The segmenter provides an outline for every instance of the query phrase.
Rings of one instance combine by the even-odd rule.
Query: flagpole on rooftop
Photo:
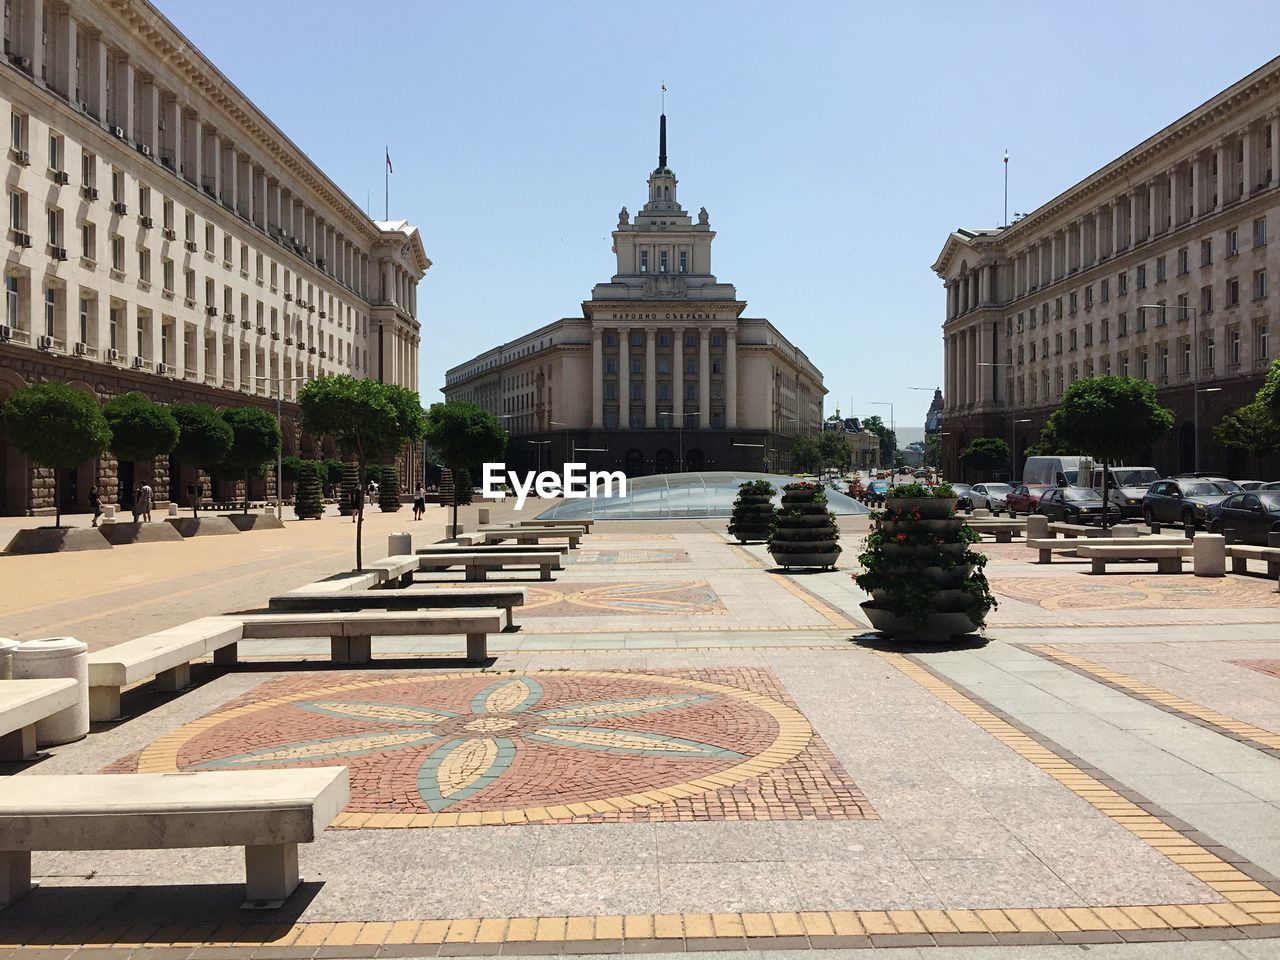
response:
[[[391,169],[391,162],[389,156],[389,146],[385,146],[384,151],[385,162],[384,169],[384,220],[389,220],[389,177]]]
[[[1008,213],[1008,174],[1009,154],[1007,148],[1004,153],[1003,164],[1004,162],[1004,217],[1003,224],[1006,228],[1009,224]]]

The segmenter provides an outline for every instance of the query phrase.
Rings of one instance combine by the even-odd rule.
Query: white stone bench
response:
[[[1014,534],[1021,533],[1025,530],[1025,523],[1009,521],[1010,522],[992,522],[970,523],[969,525],[973,530],[981,535],[993,535],[996,543],[1011,543]]]
[[[389,557],[366,564],[367,568],[378,576],[379,586],[388,587],[406,587],[412,584],[414,574],[418,569],[418,558],[413,555],[401,555]]]
[[[1092,574],[1104,574],[1108,563],[1122,561],[1155,562],[1159,573],[1181,573],[1183,559],[1192,556],[1192,545],[1189,541],[1184,544],[1169,543],[1157,544],[1120,545],[1111,543],[1081,544],[1077,547],[1077,555],[1092,562]]]
[[[1059,535],[1069,538],[1095,538],[1108,536],[1109,532],[1100,526],[1096,526],[1084,524],[1074,524],[1063,522],[1050,522],[1049,527],[1050,536]]]
[[[595,521],[591,519],[576,519],[572,520],[562,519],[542,519],[532,518],[508,523],[512,526],[572,527],[578,527],[589,533]],[[495,527],[502,524],[494,524]]]
[[[417,557],[447,555],[460,551],[498,555],[507,554],[526,554],[530,552],[529,547],[516,544],[489,544],[479,543],[468,545],[460,543],[444,543],[414,550]],[[554,552],[565,556],[571,548],[565,544],[540,544],[535,548],[539,552]]]
[[[300,884],[297,844],[314,841],[349,802],[348,774],[344,766],[301,769],[118,775],[15,776],[0,782],[0,906],[7,906],[31,890],[31,853],[35,851],[114,850],[245,846],[246,907],[279,907]]]
[[[291,596],[295,595],[304,596],[311,594],[326,594],[350,591],[361,591],[376,587],[381,579],[376,571],[353,571],[307,584],[289,591],[286,595]]]
[[[171,691],[184,689],[190,682],[190,662],[212,655],[217,664],[235,663],[236,645],[241,638],[241,620],[234,617],[207,617],[90,653],[88,657],[88,672],[90,719],[94,722],[120,719],[120,694],[124,687],[155,676],[156,689]]]
[[[1230,545],[1226,547],[1227,556],[1231,561],[1232,573],[1248,573],[1247,560],[1253,560],[1264,561],[1267,566],[1267,576],[1273,578],[1280,577],[1280,547],[1276,547],[1252,545]]]
[[[74,705],[80,695],[77,681],[72,678],[0,680],[0,762],[17,762],[33,756],[36,751],[35,727],[38,722]]]
[[[518,545],[533,545],[540,544],[542,540],[559,539],[567,539],[570,549],[577,549],[583,535],[581,528],[552,528],[548,527],[532,528],[500,528],[496,529],[484,528],[477,532],[482,535],[484,544],[496,544],[513,539]]]
[[[498,554],[459,550],[447,554],[418,556],[419,569],[423,571],[441,571],[463,566],[465,579],[469,581],[484,581],[491,570],[525,569],[536,566],[540,572],[540,580],[551,581],[551,571],[563,569],[560,554],[547,551],[533,551]]]
[[[268,606],[274,611],[318,612],[355,611],[378,609],[397,611],[468,607],[496,607],[506,610],[506,629],[514,629],[513,608],[524,604],[527,597],[526,588],[518,586],[488,587],[477,588],[419,585],[412,589],[298,594],[291,592],[271,598]]]
[[[1191,543],[1181,537],[1145,536],[1143,537],[1117,537],[1105,539],[1094,538],[1030,539],[1025,542],[1028,548],[1039,550],[1039,563],[1051,563],[1053,551],[1068,554],[1075,554],[1080,546],[1093,545],[1142,546],[1153,544],[1166,544],[1181,545]]]
[[[477,662],[487,660],[487,635],[503,630],[503,611],[495,607],[480,607],[459,610],[375,611],[288,614],[244,617],[243,636],[245,640],[326,637],[330,639],[332,662],[336,664],[366,664],[372,661],[372,636],[411,636],[466,635],[467,660]]]

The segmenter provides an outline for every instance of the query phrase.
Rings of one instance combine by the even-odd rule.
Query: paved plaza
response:
[[[303,885],[279,911],[243,912],[243,863],[239,849],[36,853],[38,889],[0,915],[0,952],[16,958],[273,958],[647,952],[876,949],[891,957],[1280,957],[1280,609],[1275,582],[1258,575],[1208,579],[1123,568],[1099,577],[1069,558],[1040,566],[1026,546],[983,544],[999,606],[984,638],[927,648],[884,643],[868,630],[851,577],[866,518],[842,518],[844,558],[836,572],[783,574],[760,545],[731,544],[720,521],[600,522],[550,583],[520,572],[491,578],[528,586],[516,631],[491,636],[489,665],[465,666],[453,638],[379,640],[372,666],[331,666],[327,640],[244,641],[238,667],[196,666],[192,689],[177,695],[142,685],[124,694],[124,718],[11,773],[167,772],[342,765],[350,770],[351,801],[323,836],[301,848]],[[201,616],[263,609],[269,596],[351,566],[351,523],[332,517],[272,532],[52,557],[5,558],[4,634],[25,638],[68,633],[99,648]],[[368,558],[386,554],[386,534],[404,528],[421,547],[441,538],[445,512],[434,507],[423,522],[373,512],[366,527]],[[416,590],[460,576],[420,574]]]

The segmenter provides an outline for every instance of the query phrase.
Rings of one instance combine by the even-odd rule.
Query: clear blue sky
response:
[[[868,401],[892,401],[899,426],[920,426],[931,395],[906,389],[942,382],[943,288],[929,270],[950,229],[997,225],[1002,215],[1001,153],[1010,150],[1010,211],[1032,209],[1273,57],[1280,28],[1280,4],[1273,2],[984,3],[572,2],[455,2],[160,0],[161,10],[351,196],[383,216],[383,144],[394,159],[390,214],[417,224],[434,265],[418,290],[424,333],[420,385],[424,401],[436,401],[446,367],[558,317],[577,315],[592,286],[614,272],[609,235],[620,207],[638,208],[654,164],[660,82],[668,84],[669,156],[686,210],[706,205],[716,232],[712,269],[748,302],[748,315],[767,317],[820,366],[829,390],[826,409],[863,416],[888,411]]]

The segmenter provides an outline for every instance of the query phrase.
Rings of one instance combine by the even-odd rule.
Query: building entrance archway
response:
[[[657,474],[663,474],[675,472],[675,457],[672,451],[667,448],[660,448],[655,455],[654,464],[654,472]]]

